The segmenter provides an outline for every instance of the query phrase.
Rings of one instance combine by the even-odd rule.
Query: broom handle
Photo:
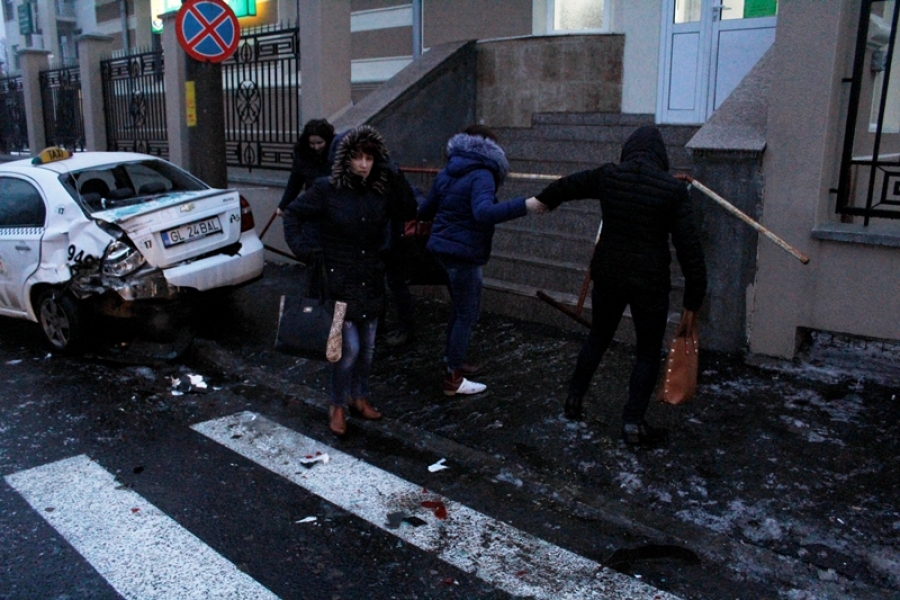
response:
[[[785,241],[714,192],[688,175],[684,174],[675,175],[676,178],[687,182],[692,186],[696,188],[756,230],[761,233],[804,264],[808,264],[810,259]]]
[[[591,279],[590,266],[589,266],[584,280],[582,286],[576,308],[576,313],[580,315],[584,305],[588,291]],[[602,230],[603,223],[601,218],[593,246],[596,247]]]

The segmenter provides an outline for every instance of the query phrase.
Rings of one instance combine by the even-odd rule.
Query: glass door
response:
[[[774,40],[777,6],[777,0],[669,0],[666,6],[665,25],[662,34],[657,114],[657,120],[664,123],[700,124],[706,121],[762,56]]]

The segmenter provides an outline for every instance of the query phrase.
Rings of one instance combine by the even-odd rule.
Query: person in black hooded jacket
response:
[[[327,280],[326,287],[329,298],[346,302],[347,308],[343,330],[342,358],[332,366],[329,419],[330,430],[339,435],[346,433],[345,411],[348,405],[367,419],[379,419],[382,415],[370,405],[368,383],[372,365],[378,319],[383,307],[385,292],[385,272],[384,255],[390,243],[391,222],[415,218],[417,207],[414,196],[393,194],[391,190],[393,174],[387,148],[381,135],[372,127],[364,125],[345,133],[336,147],[331,177],[317,179],[310,189],[287,206],[284,213],[285,236],[290,246],[298,244],[291,237],[300,235],[303,225],[311,222],[317,225]]]
[[[334,127],[325,119],[311,119],[306,123],[299,139],[293,148],[292,155],[292,167],[286,187],[278,206],[279,214],[298,196],[300,192],[311,187],[316,178],[329,176],[331,165],[329,151],[331,143],[335,136]]]
[[[669,163],[663,139],[659,130],[652,125],[638,128],[624,143],[619,164],[609,163],[562,178],[548,186],[535,197],[552,210],[564,201],[599,197],[602,208],[602,231],[591,261],[592,293],[592,328],[581,349],[568,389],[564,412],[568,419],[581,419],[583,398],[604,354],[611,342],[626,307],[630,307],[637,340],[635,362],[630,380],[629,398],[623,410],[623,440],[630,445],[656,445],[667,440],[667,431],[649,425],[644,418],[658,375],[662,345],[668,317],[670,282],[670,237],[685,279],[684,318],[690,331],[695,327],[696,316],[706,292],[707,279],[703,252],[686,185],[668,173]]]

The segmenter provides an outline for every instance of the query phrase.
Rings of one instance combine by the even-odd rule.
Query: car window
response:
[[[43,227],[45,223],[46,209],[44,202],[38,190],[28,181],[10,177],[0,177],[0,227],[6,228],[13,227]]]
[[[194,191],[208,189],[205,184],[188,173],[168,163],[158,160],[146,160],[116,164],[84,170],[61,176],[61,181],[71,192],[71,180],[76,182],[82,204],[91,212],[138,204],[148,201],[161,194],[185,191]]]

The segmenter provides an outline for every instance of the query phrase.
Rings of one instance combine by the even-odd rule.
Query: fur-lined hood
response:
[[[388,187],[390,156],[383,137],[372,126],[364,125],[341,134],[335,150],[331,176],[331,183],[336,189],[349,188],[356,188],[363,184],[371,188],[379,194],[385,194]],[[363,182],[359,176],[353,174],[349,167],[352,154],[363,142],[369,142],[375,145],[374,164],[369,177]]]
[[[503,149],[493,140],[463,133],[459,133],[450,138],[447,145],[447,152],[449,159],[447,169],[449,175],[457,177],[477,166],[487,168],[493,172],[498,185],[504,181],[509,172],[509,165]]]

